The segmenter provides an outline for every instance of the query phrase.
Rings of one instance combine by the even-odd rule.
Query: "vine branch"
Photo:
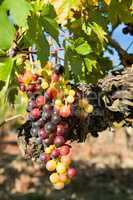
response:
[[[126,53],[128,52],[122,48],[119,43],[110,36],[108,34],[107,38],[108,40],[110,45],[114,48],[115,48],[119,55],[121,62],[122,65],[123,63],[124,67],[128,67],[132,65],[133,63],[133,54]]]

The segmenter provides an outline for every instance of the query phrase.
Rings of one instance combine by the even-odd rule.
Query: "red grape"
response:
[[[77,170],[74,168],[70,168],[68,171],[68,177],[71,178],[75,177],[77,174]]]
[[[45,104],[45,100],[44,96],[38,96],[36,100],[37,105],[39,106],[43,106]]]
[[[65,142],[65,140],[63,136],[56,136],[54,140],[54,144],[58,147],[62,146]]]
[[[64,156],[69,154],[70,152],[70,147],[66,145],[65,145],[61,147],[60,148],[60,152],[61,156]]]
[[[34,108],[31,112],[31,114],[34,119],[38,119],[40,117],[41,113],[39,109],[38,108]]]

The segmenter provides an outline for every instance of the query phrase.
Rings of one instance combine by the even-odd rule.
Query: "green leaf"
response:
[[[76,52],[81,55],[86,55],[92,53],[92,48],[91,47],[87,42],[86,40],[84,43],[75,48]]]
[[[108,9],[108,13],[109,15],[108,17],[113,26],[114,27],[115,27],[120,23],[122,22],[127,23],[131,22],[133,19],[131,14],[129,10],[131,3],[131,1],[123,0],[122,1],[112,0],[110,5]]]
[[[67,46],[66,48],[66,52],[65,59],[67,59],[68,65],[70,64],[72,71],[76,76],[81,76],[82,74],[82,59],[80,55],[74,53],[76,52],[72,50],[71,47],[72,46]]]
[[[13,59],[9,58],[4,61],[6,62],[0,62],[0,80],[3,81],[7,81],[9,78],[10,77],[13,65],[13,61],[14,63]]]
[[[107,34],[102,27],[103,26],[98,25],[98,24],[94,22],[91,24],[89,24],[93,31],[97,36],[99,40],[103,45],[104,41],[108,41],[107,40],[106,36]]]
[[[28,18],[28,27],[29,25],[28,34],[28,40],[30,44],[31,42],[31,45],[35,44],[36,46],[38,59],[41,61],[45,61],[44,62],[48,61],[48,59],[50,54],[50,50],[48,42],[43,32],[41,22],[40,17],[34,14],[32,15]]]
[[[45,4],[43,8],[43,14],[44,16],[49,18],[53,18],[53,19],[57,17],[57,15],[53,5],[48,3],[49,4]]]
[[[13,19],[14,24],[18,25],[19,26],[25,27],[27,23],[27,18],[30,13],[31,7],[30,3],[29,3],[25,0],[5,0],[4,3],[3,2],[5,8],[10,11],[11,16]]]
[[[57,29],[59,29],[58,25],[56,21],[56,13],[54,7],[50,4],[46,4],[48,5],[45,5],[41,14],[41,18],[40,16],[41,22],[45,32],[49,33],[57,42],[58,43],[59,43],[59,39],[58,38],[59,34],[59,30]]]
[[[0,31],[0,49],[6,50],[10,47],[12,42],[14,38],[15,32],[15,30],[13,26],[9,20],[7,15],[6,12],[6,11],[3,7],[2,5],[0,8],[0,28],[1,26]]]
[[[41,19],[43,27],[44,27],[44,31],[50,34],[57,42],[58,44],[59,42],[59,40],[58,35],[59,37],[58,25],[55,19],[50,18],[46,17],[42,17]]]
[[[9,102],[7,103],[14,105],[16,96],[18,93],[18,84],[16,78],[15,72],[16,68],[16,64],[17,63],[13,62],[12,69],[12,71],[11,71],[8,83],[7,88],[5,92],[5,96],[7,101]]]
[[[85,66],[90,74],[91,71],[92,73],[93,68],[94,68],[98,67],[95,65],[97,65],[97,61],[95,60],[93,60],[88,58],[84,58],[84,62]]]

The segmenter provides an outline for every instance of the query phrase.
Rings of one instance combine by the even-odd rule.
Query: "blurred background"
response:
[[[133,131],[131,128],[127,129],[116,129],[114,133],[114,131],[105,131],[101,133],[98,138],[93,138],[89,136],[85,143],[81,144],[73,143],[73,160],[74,164],[77,168],[78,172],[77,178],[69,185],[63,190],[59,191],[54,190],[48,179],[48,174],[44,168],[40,167],[37,163],[33,163],[29,160],[25,160],[22,156],[17,144],[16,123],[11,122],[13,123],[6,125],[1,129],[0,136],[0,200],[70,200],[104,200],[102,199],[111,200],[133,200],[133,135]]]

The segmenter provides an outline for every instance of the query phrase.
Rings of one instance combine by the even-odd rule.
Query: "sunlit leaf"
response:
[[[8,15],[7,17],[6,10],[2,7],[0,7],[0,28],[1,26],[0,31],[0,49],[5,49],[5,50],[9,48],[10,47],[15,35],[15,30],[13,26],[9,20]]]

